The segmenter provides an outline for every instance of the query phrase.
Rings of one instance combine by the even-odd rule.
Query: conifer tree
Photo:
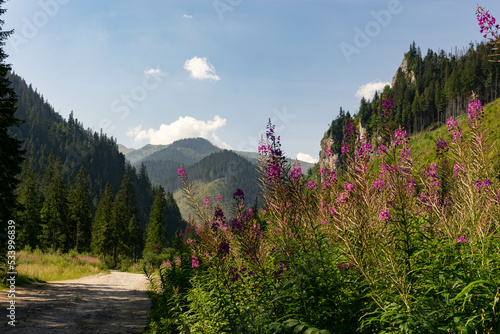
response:
[[[168,192],[166,196],[166,209],[165,213],[166,219],[166,236],[167,240],[172,240],[177,230],[181,229],[181,230],[185,228],[187,224],[183,219],[179,208],[171,192]]]
[[[148,224],[146,230],[146,239],[143,253],[143,257],[147,258],[155,254],[160,254],[162,250],[166,245],[166,232],[165,228],[166,212],[166,203],[165,192],[162,186],[159,186],[156,192],[151,211]]]
[[[63,180],[60,169],[60,161],[49,158],[50,162],[46,169],[44,180],[44,193],[45,197],[40,214],[41,222],[41,243],[44,248],[67,250],[66,240],[69,232],[69,223],[68,192]]]
[[[104,193],[99,202],[95,216],[92,225],[92,229],[91,248],[94,254],[98,255],[103,254],[105,257],[111,254],[112,250],[112,246],[110,241],[112,232],[113,209],[114,197],[112,188],[109,182],[107,184]]]
[[[131,239],[129,231],[129,225],[133,216],[137,217],[137,203],[132,176],[132,166],[126,166],[125,172],[121,182],[120,189],[117,195],[114,203],[113,222],[112,245],[113,243],[113,259],[116,266],[117,260],[119,255],[128,255],[132,256],[130,247]]]
[[[3,48],[6,40],[14,31],[1,31],[4,21],[0,19],[0,264],[5,260],[7,241],[6,243],[8,221],[12,220],[17,204],[14,192],[19,181],[16,177],[21,171],[22,158],[21,143],[18,139],[9,135],[8,128],[19,125],[20,121],[15,117],[16,105],[16,94],[10,86],[10,82],[7,76],[11,69],[10,65],[5,63],[5,59],[8,57]],[[3,8],[4,0],[0,0],[0,15],[3,15],[7,10]]]
[[[75,248],[80,252],[89,250],[90,246],[91,236],[92,212],[92,206],[90,200],[90,189],[88,177],[83,166],[82,166],[75,178],[69,195],[69,207],[71,227],[71,243],[70,248]]]
[[[139,221],[136,215],[133,215],[129,222],[128,228],[128,232],[130,237],[129,239],[129,243],[130,255],[135,262],[139,257],[141,255],[142,247],[143,234],[140,227]]]
[[[34,170],[27,167],[25,163],[24,169],[21,175],[21,182],[18,188],[18,199],[21,207],[18,213],[19,242],[21,247],[28,246],[35,249],[39,244],[38,237],[40,233],[40,213],[43,201],[43,197],[40,188],[39,176]]]

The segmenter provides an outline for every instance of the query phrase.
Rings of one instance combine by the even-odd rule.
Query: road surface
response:
[[[111,274],[100,274],[72,280],[49,282],[45,284],[38,284],[16,287],[15,322],[15,327],[8,324],[8,313],[9,299],[7,295],[9,290],[0,291],[1,316],[0,321],[0,333],[42,334],[55,333],[142,333],[147,325],[150,308],[150,301],[147,295],[147,280],[145,275],[111,271]]]

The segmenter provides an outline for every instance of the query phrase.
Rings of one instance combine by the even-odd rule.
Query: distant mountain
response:
[[[118,146],[120,150],[133,165],[139,165],[145,161],[165,161],[167,160],[174,161],[188,165],[195,163],[214,152],[222,151],[221,149],[215,146],[205,139],[201,138],[189,138],[178,140],[168,145],[151,145],[149,144],[137,150],[128,148],[122,145]]]
[[[132,148],[127,148],[127,147],[121,144],[118,144],[118,148],[119,152],[123,154],[123,155],[127,155],[127,154],[132,152],[136,150]]]
[[[168,147],[168,145],[151,145],[149,144],[139,149],[130,149],[122,145],[118,147],[121,153],[125,155],[126,159],[130,161],[130,163],[134,165],[138,163],[138,162],[156,152]]]
[[[245,192],[247,201],[252,204],[256,201],[260,206],[259,191],[256,170],[256,166],[259,160],[259,154],[255,152],[248,152],[225,150],[218,148],[205,139],[201,138],[189,138],[176,141],[169,145],[147,145],[138,150],[131,150],[121,145],[120,151],[125,154],[127,158],[138,167],[142,163],[146,168],[147,172],[153,184],[162,185],[166,191],[173,192],[184,218],[188,217],[191,212],[187,207],[187,203],[182,199],[178,174],[178,168],[182,163],[188,174],[189,179],[196,183],[200,188],[200,192],[206,192],[209,197],[213,199],[220,194],[224,199],[224,206],[226,210],[231,209],[232,195],[238,187]],[[299,161],[304,174],[315,165],[303,161]],[[291,163],[295,161],[290,158]]]
[[[119,151],[134,165],[139,166],[141,162],[152,161],[174,161],[180,164],[189,165],[199,161],[212,153],[221,151],[221,149],[215,146],[205,139],[201,138],[189,138],[176,141],[169,145],[146,145],[139,149],[128,148],[120,144],[118,146]],[[253,164],[259,163],[259,154],[256,152],[234,151],[233,152],[243,157]],[[299,160],[303,173],[306,173],[314,164]],[[296,160],[289,159],[292,163]]]

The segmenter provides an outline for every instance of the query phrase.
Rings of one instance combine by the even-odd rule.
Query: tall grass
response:
[[[71,252],[67,254],[55,253],[45,253],[38,250],[24,250],[16,253],[16,268],[17,274],[16,284],[19,285],[40,282],[74,279],[99,273],[108,271],[105,265],[96,257],[84,254],[79,254],[75,252]]]

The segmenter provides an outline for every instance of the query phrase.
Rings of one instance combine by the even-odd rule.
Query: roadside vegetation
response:
[[[21,285],[35,283],[41,283],[51,281],[74,279],[99,273],[109,273],[107,267],[96,257],[86,254],[79,254],[76,252],[63,253],[59,252],[49,252],[45,253],[39,250],[32,250],[28,248],[27,249],[17,252],[16,257],[17,267],[16,286]],[[3,282],[0,289],[6,289],[7,285]]]

